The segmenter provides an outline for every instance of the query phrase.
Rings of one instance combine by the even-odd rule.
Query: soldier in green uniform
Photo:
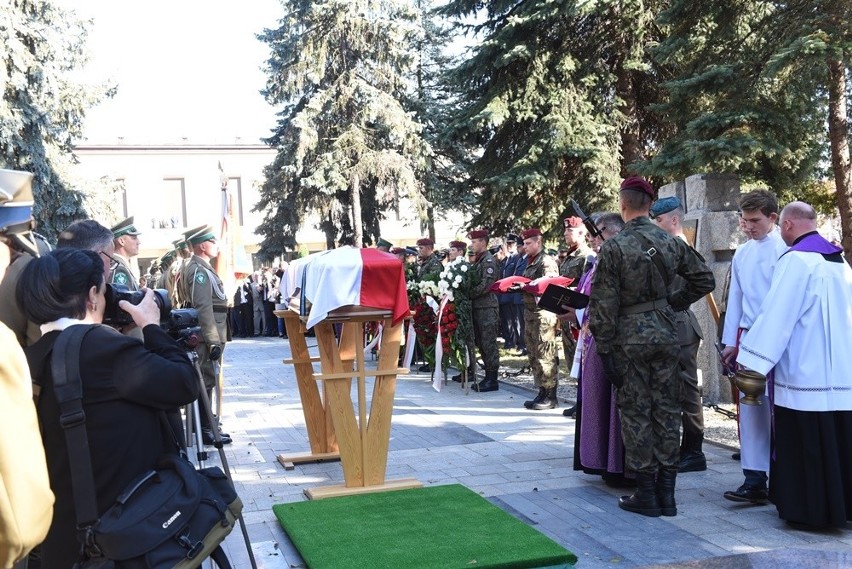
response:
[[[427,276],[437,276],[443,269],[443,265],[437,256],[434,252],[434,241],[426,236],[416,241],[418,253],[417,266],[417,275],[418,281],[422,280]]]
[[[181,289],[180,296],[186,304],[197,310],[201,335],[200,342],[196,348],[206,389],[210,396],[218,380],[215,362],[221,366],[223,352],[227,336],[227,299],[223,283],[210,264],[210,260],[218,255],[218,245],[213,227],[204,226],[201,230],[188,238],[188,243],[193,249],[193,256],[185,263],[181,274],[180,285]],[[212,428],[205,413],[201,412],[203,444],[212,444],[214,440]],[[225,433],[221,433],[223,444],[230,444],[231,438]]]
[[[155,284],[156,288],[169,291],[170,297],[174,281],[172,269],[176,253],[173,249],[166,252],[159,260],[159,262],[161,273],[159,278]]]
[[[575,279],[571,286],[576,286],[580,278],[592,264],[595,255],[587,242],[587,230],[579,217],[573,216],[563,219],[564,235],[566,246],[566,254],[559,267],[560,276]],[[576,347],[575,326],[567,321],[562,321],[561,329],[563,352],[569,371],[572,364]],[[566,416],[573,416],[576,411],[576,405],[562,412]]]
[[[182,295],[183,288],[182,279],[183,270],[188,262],[193,256],[192,248],[188,241],[189,237],[193,236],[207,227],[206,225],[193,228],[188,230],[183,233],[183,237],[174,241],[175,249],[177,257],[172,269],[173,275],[172,287],[170,289],[172,296],[172,304],[176,307],[182,307],[187,301]]]
[[[499,305],[496,295],[490,291],[491,285],[499,278],[500,270],[494,256],[487,250],[489,235],[486,230],[474,230],[469,233],[474,253],[473,266],[475,273],[474,285],[470,293],[472,304],[474,335],[475,341],[483,360],[486,377],[479,383],[474,385],[474,390],[481,392],[495,391],[499,389],[497,378],[499,370],[499,356],[497,342],[499,323]]]
[[[139,247],[139,238],[140,232],[135,228],[133,215],[123,220],[111,228],[114,238],[115,252],[113,256],[114,262],[111,268],[110,283],[125,287],[131,291],[139,291],[139,278],[132,272],[130,259],[138,255]]]
[[[537,410],[552,409],[558,407],[557,390],[558,381],[557,374],[557,330],[558,322],[556,314],[539,308],[536,297],[532,294],[524,292],[523,297],[524,320],[525,324],[524,337],[535,384],[539,390],[538,395],[533,400],[524,402],[526,409]],[[544,251],[541,231],[536,228],[530,228],[521,233],[528,262],[522,276],[533,280],[543,277],[558,277],[558,268],[554,259]]]
[[[636,473],[637,488],[633,495],[621,497],[618,504],[622,509],[648,516],[676,515],[674,491],[679,462],[681,410],[680,398],[682,385],[677,370],[679,348],[675,311],[684,310],[715,287],[714,276],[700,256],[682,239],[673,238],[653,223],[648,216],[654,190],[644,178],[635,176],[623,180],[620,190],[621,214],[626,223],[622,232],[604,242],[598,255],[596,274],[590,302],[590,329],[595,338],[605,375],[617,388],[617,403],[621,413],[626,468]],[[683,278],[676,282],[676,274]]]

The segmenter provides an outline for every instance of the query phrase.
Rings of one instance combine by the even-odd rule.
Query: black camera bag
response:
[[[148,471],[133,481],[102,516],[98,516],[94,485],[82,404],[82,387],[79,370],[80,347],[84,336],[93,326],[74,325],[60,334],[54,345],[51,363],[55,390],[61,411],[61,423],[65,432],[70,464],[79,538],[87,560],[74,565],[75,569],[188,569],[197,568],[210,556],[220,569],[230,569],[230,564],[220,545],[233,528],[243,507],[231,482],[219,467],[196,470],[190,462],[178,455],[164,455],[159,459],[155,470]]]

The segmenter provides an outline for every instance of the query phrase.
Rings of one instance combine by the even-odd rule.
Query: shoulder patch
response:
[[[195,281],[200,284],[204,284],[207,280],[206,274],[202,271],[198,271],[195,277]]]
[[[121,285],[127,285],[128,281],[127,275],[123,272],[115,272],[113,279],[113,283]]]
[[[489,266],[486,270],[486,273],[490,275],[491,274],[494,272],[494,269],[490,267]]]

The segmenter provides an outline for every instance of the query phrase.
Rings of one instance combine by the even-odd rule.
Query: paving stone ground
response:
[[[505,383],[497,393],[465,393],[453,382],[435,392],[425,373],[398,377],[386,478],[416,478],[425,485],[461,483],[577,554],[580,568],[629,568],[667,565],[697,567],[788,567],[787,560],[799,567],[852,567],[852,523],[842,530],[804,531],[793,529],[778,518],[774,506],[737,505],[722,498],[723,491],[737,488],[743,476],[729,449],[706,444],[708,471],[680,475],[677,486],[678,516],[649,518],[619,510],[616,499],[626,491],[606,487],[598,477],[572,471],[574,421],[562,416],[561,409],[535,412],[524,409],[521,402],[532,397],[528,391]],[[344,482],[340,463],[301,464],[287,472],[276,460],[277,455],[309,451],[304,419],[292,367],[281,362],[290,356],[288,341],[275,338],[256,338],[231,341],[225,350],[226,382],[222,426],[235,440],[224,451],[244,506],[244,521],[259,568],[272,569],[306,567],[272,513],[272,504],[305,500],[304,489]],[[235,569],[249,567],[244,538],[237,528],[224,542]],[[473,541],[483,528],[447,527],[438,531],[468,531]],[[214,452],[211,463],[220,462]],[[367,396],[373,386],[368,379]]]

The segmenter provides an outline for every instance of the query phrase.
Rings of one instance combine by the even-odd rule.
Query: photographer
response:
[[[145,345],[106,326],[95,326],[82,341],[79,362],[86,424],[99,514],[103,513],[136,477],[152,468],[163,453],[177,453],[176,437],[165,425],[165,413],[195,400],[199,394],[198,376],[184,351],[159,327],[160,311],[154,300],[153,292],[148,290],[138,307],[122,300],[119,305],[143,332]],[[106,289],[101,258],[97,253],[73,249],[58,249],[50,254],[30,262],[23,273],[17,291],[18,300],[31,320],[41,325],[43,337],[26,351],[33,381],[41,387],[37,407],[52,489],[56,497],[53,522],[42,546],[42,568],[70,568],[79,557],[80,547],[76,537],[76,517],[65,434],[60,424],[60,412],[53,386],[51,359],[53,346],[62,330],[71,326],[101,324],[106,307]]]

